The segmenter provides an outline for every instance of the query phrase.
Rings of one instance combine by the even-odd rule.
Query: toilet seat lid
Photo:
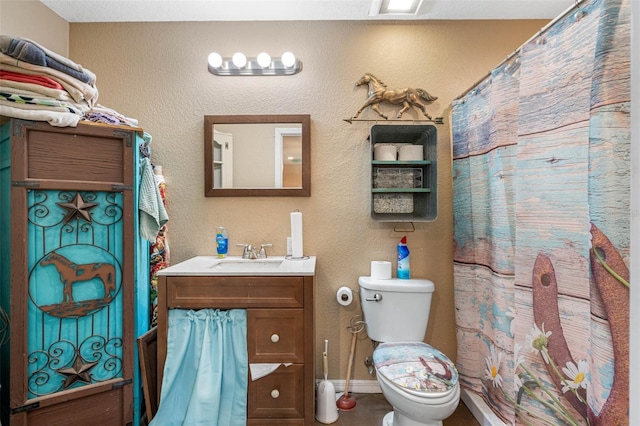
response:
[[[429,394],[446,392],[457,385],[458,379],[458,373],[454,365],[442,352],[423,342],[390,342],[380,344],[373,354],[373,360],[377,373],[382,375],[396,385],[413,393]]]

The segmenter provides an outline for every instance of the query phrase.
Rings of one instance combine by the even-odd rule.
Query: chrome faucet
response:
[[[243,260],[244,259],[255,259],[257,258],[257,254],[252,244],[237,244],[237,246],[241,246],[244,247],[242,255]]]
[[[267,258],[266,247],[271,247],[273,244],[261,244],[259,251],[257,253],[255,247],[251,244],[237,244],[237,246],[244,247],[242,255],[242,259],[262,259]]]

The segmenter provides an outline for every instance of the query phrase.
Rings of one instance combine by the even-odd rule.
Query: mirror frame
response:
[[[299,114],[295,115],[204,115],[204,149],[205,197],[237,197],[260,196],[284,196],[309,197],[311,193],[311,166],[310,143],[310,114]],[[214,188],[213,157],[213,129],[215,124],[264,124],[267,123],[300,124],[302,132],[301,138],[302,146],[302,187],[289,189],[283,188]]]

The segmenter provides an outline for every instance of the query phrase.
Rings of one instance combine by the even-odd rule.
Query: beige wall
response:
[[[455,314],[453,294],[453,237],[451,155],[449,110],[451,101],[466,90],[544,25],[545,21],[429,21],[418,23],[333,22],[159,23],[70,24],[69,57],[97,74],[100,103],[139,120],[141,126],[152,135],[153,163],[163,165],[168,185],[169,233],[172,263],[215,252],[214,230],[219,224],[229,228],[232,255],[242,253],[235,243],[273,243],[272,254],[284,254],[289,233],[289,212],[298,209],[303,212],[305,254],[317,256],[316,294],[316,336],[318,357],[325,338],[330,340],[330,379],[345,379],[350,337],[346,329],[352,317],[361,313],[358,302],[341,308],[335,300],[336,289],[345,284],[356,291],[358,275],[368,275],[371,260],[395,260],[397,243],[404,233],[394,231],[394,224],[373,221],[370,217],[370,147],[367,139],[370,123],[345,123],[366,100],[366,88],[354,89],[354,82],[369,71],[388,83],[389,88],[420,87],[440,98],[427,109],[434,116],[444,116],[444,124],[438,126],[438,219],[430,223],[415,223],[415,232],[407,233],[411,256],[412,276],[432,279],[436,286],[426,340],[455,360],[456,353]],[[203,172],[203,116],[209,114],[311,114],[312,195],[308,198],[205,198]],[[294,51],[305,65],[301,73],[291,77],[218,77],[207,72],[207,54],[215,50],[227,57],[240,50],[253,57],[263,49],[276,57],[286,50]],[[354,379],[371,379],[362,363],[373,350],[369,340],[360,340],[356,351]],[[365,110],[361,118],[374,118],[373,111]],[[404,117],[420,117],[413,111]],[[315,368],[320,378],[321,365]]]
[[[69,28],[69,24],[55,13],[45,6],[40,1],[28,0],[0,0],[0,35],[8,35],[21,37],[33,40],[53,51],[66,56],[68,55]]]
[[[545,24],[541,22],[431,22],[415,24],[348,22],[77,24],[70,25],[70,56],[97,74],[101,103],[139,120],[141,127],[153,135],[153,162],[163,165],[168,184],[169,234],[173,263],[198,255],[215,253],[214,230],[219,224],[229,228],[232,255],[242,253],[236,243],[273,243],[272,254],[284,254],[290,225],[288,212],[297,209],[303,212],[305,253],[317,256],[316,297],[316,335],[318,356],[325,338],[330,340],[331,378],[345,378],[350,336],[346,330],[352,316],[360,314],[359,304],[340,308],[335,299],[335,292],[342,284],[357,290],[357,276],[369,274],[370,260],[395,260],[397,242],[404,234],[393,231],[394,224],[370,220],[370,148],[367,139],[369,123],[348,124],[342,120],[353,115],[366,99],[366,88],[354,89],[354,82],[366,72],[373,72],[392,88],[421,87],[440,98],[428,108],[434,116],[445,115],[445,124],[439,126],[438,169],[438,219],[431,223],[415,223],[416,231],[408,234],[413,276],[431,278],[436,285],[427,339],[454,359],[456,355],[455,321],[452,276],[452,190],[449,106],[451,102]],[[309,113],[312,120],[312,195],[308,198],[207,198],[203,197],[203,116],[207,114],[268,114]],[[207,55],[215,50],[227,57],[240,50],[253,57],[263,49],[275,56],[288,49],[296,53],[305,65],[302,73],[287,77],[218,77],[207,72]],[[356,355],[354,379],[369,379],[362,360],[373,351],[369,340],[361,340]],[[362,117],[373,117],[372,111],[366,110]]]

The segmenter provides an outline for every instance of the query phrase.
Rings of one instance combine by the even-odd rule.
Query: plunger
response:
[[[343,395],[339,397],[336,403],[338,408],[342,410],[349,410],[353,409],[356,405],[356,400],[354,396],[349,394],[349,385],[353,360],[355,349],[357,334],[357,332],[355,332],[349,328],[352,334],[352,338],[350,351],[347,371],[347,375],[345,385],[345,389]]]

